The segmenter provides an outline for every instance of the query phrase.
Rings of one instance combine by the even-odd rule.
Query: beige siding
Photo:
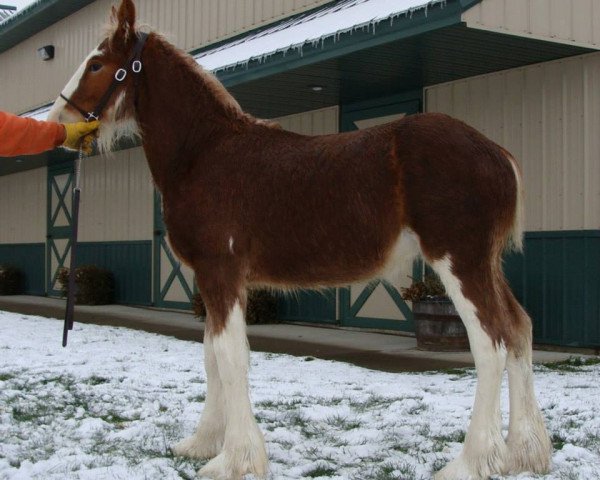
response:
[[[500,32],[563,43],[585,46],[591,48],[600,49],[600,1],[596,0],[483,0],[463,14],[462,18],[468,27]]]
[[[46,236],[47,177],[45,167],[0,177],[0,244],[44,243]]]
[[[84,242],[99,241],[119,241],[148,240],[152,238],[153,224],[153,186],[149,169],[141,148],[136,148],[117,152],[109,156],[97,156],[84,160],[82,172],[82,191],[81,195],[79,240]]]
[[[425,89],[426,110],[443,112],[464,120],[512,152],[522,165],[526,195],[526,229],[530,231],[600,229],[600,121],[600,53],[585,55],[472,78],[435,86]]]
[[[306,135],[316,135],[337,133],[339,130],[339,106],[334,106],[287,116],[274,119],[286,130]]]
[[[110,7],[115,2],[111,0],[98,0],[0,55],[0,104],[4,110],[21,113],[53,101],[81,62],[100,41]],[[188,51],[196,49],[202,46],[243,32],[325,3],[325,0],[146,0],[137,2],[139,22],[147,24],[166,34],[168,38],[180,47]],[[43,62],[35,54],[39,47],[52,43],[56,48],[55,60]]]

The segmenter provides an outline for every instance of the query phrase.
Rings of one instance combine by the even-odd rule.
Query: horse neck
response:
[[[143,58],[145,75],[138,88],[137,116],[140,124],[145,152],[155,182],[160,190],[179,172],[185,172],[187,162],[196,161],[199,153],[206,150],[211,142],[216,142],[229,132],[238,128],[248,120],[237,103],[212,75],[201,70],[193,60],[155,34],[148,39]]]

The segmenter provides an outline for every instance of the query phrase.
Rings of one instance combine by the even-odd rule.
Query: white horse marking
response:
[[[212,458],[221,452],[223,445],[226,424],[224,402],[222,391],[222,386],[219,376],[216,357],[214,351],[212,337],[207,334],[204,339],[204,352],[205,358],[204,363],[207,376],[207,392],[203,412],[195,433],[177,444],[172,449],[175,454],[195,458]]]
[[[48,121],[61,122],[63,123],[81,121],[80,114],[77,112],[71,112],[65,109],[67,103],[63,98],[59,96],[54,103],[48,115]],[[103,52],[97,48],[89,54],[81,64],[63,89],[62,94],[68,98],[70,98],[79,86],[80,81],[84,74],[88,62],[92,57],[103,54]]]
[[[436,480],[465,479],[484,479],[496,472],[501,471],[507,454],[507,448],[501,433],[500,392],[502,375],[505,367],[507,352],[504,345],[496,346],[488,334],[483,330],[475,305],[463,294],[461,282],[452,271],[451,257],[447,256],[440,260],[433,262],[432,266],[438,274],[463,321],[467,330],[472,353],[474,357],[477,371],[478,381],[471,421],[466,436],[463,449],[459,457],[444,467],[436,476]]]
[[[244,473],[249,472],[260,478],[267,474],[268,462],[264,438],[255,420],[250,403],[248,385],[249,351],[244,314],[239,302],[236,302],[228,315],[226,325],[223,331],[212,338],[222,390],[227,421],[222,452],[214,458],[201,469],[199,474],[213,478],[234,479],[240,478]]]

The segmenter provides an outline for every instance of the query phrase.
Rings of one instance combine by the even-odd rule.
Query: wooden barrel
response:
[[[433,351],[469,351],[469,343],[466,330],[452,302],[448,301],[421,301],[413,304],[413,313],[415,324],[417,347],[422,350]]]

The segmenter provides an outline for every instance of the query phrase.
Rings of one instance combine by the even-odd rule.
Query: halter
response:
[[[81,163],[83,155],[83,151],[80,146],[79,155],[75,163],[75,184],[73,188],[72,213],[72,230],[70,264],[66,310],[63,331],[63,339],[62,344],[65,348],[67,344],[68,331],[73,329],[74,320],[75,286],[75,278],[76,252],[78,233],[78,225],[80,190],[79,182]],[[61,93],[60,97],[82,114],[86,122],[99,119],[101,114],[114,91],[125,79],[128,73],[127,69],[130,65],[132,73],[136,74],[134,86],[137,87],[139,77],[137,76],[142,70],[141,54],[148,36],[145,32],[137,35],[137,42],[129,58],[125,64],[115,72],[113,80],[95,108],[90,112],[86,112],[71,100]]]
[[[117,87],[126,79],[128,72],[128,68],[130,65],[132,73],[136,74],[135,79],[135,85],[137,85],[138,75],[142,69],[141,54],[148,36],[148,33],[136,33],[137,41],[135,46],[129,58],[122,67],[115,72],[113,79],[106,91],[92,111],[87,112],[62,93],[60,95],[66,102],[77,110],[84,117],[86,122],[95,120],[99,120],[103,110]]]

